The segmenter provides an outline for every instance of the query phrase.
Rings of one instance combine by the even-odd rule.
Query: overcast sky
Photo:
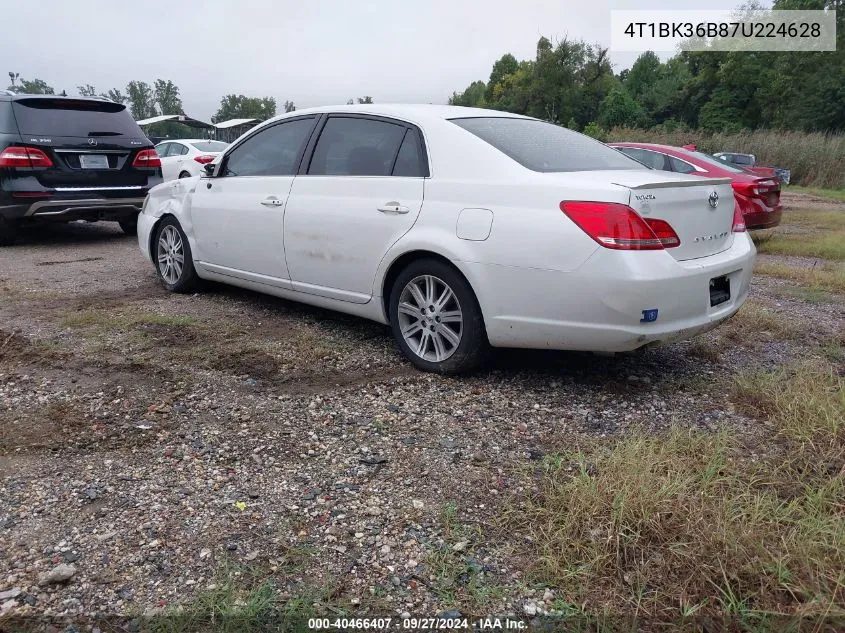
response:
[[[11,70],[28,79],[40,78],[56,88],[75,95],[77,86],[88,82],[101,91],[118,86],[122,91],[129,80],[171,79],[179,86],[186,114],[208,121],[225,93],[276,97],[280,112],[283,101],[292,99],[298,107],[343,103],[350,97],[371,95],[376,102],[445,103],[452,91],[460,91],[475,79],[487,80],[493,62],[508,51],[520,59],[533,58],[539,36],[573,38],[609,45],[610,9],[701,9],[700,0],[298,0],[223,0],[126,2],[113,0],[4,0],[3,5],[3,36],[0,40],[0,85],[7,86],[5,74]],[[631,65],[636,53],[611,54],[616,72]],[[711,0],[706,8],[732,8],[740,0]]]

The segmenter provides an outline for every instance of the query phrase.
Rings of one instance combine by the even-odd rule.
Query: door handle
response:
[[[282,205],[282,201],[276,197],[272,196],[267,198],[259,203],[264,206],[271,207],[278,207]]]
[[[387,202],[386,204],[377,208],[378,211],[387,214],[407,214],[410,210],[408,207],[404,206],[397,202]]]

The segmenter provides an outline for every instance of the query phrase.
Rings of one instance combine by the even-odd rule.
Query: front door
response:
[[[284,228],[285,206],[306,143],[314,125],[315,117],[309,116],[286,120],[261,129],[228,151],[222,160],[217,177],[200,179],[192,199],[191,218],[195,240],[195,259],[203,266],[217,273],[275,286],[290,286],[289,277],[284,254]]]

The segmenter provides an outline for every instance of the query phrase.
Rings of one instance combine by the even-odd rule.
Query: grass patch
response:
[[[790,186],[785,191],[796,193],[806,194],[828,199],[845,202],[845,189],[829,189],[812,187],[796,186]]]
[[[66,314],[59,321],[59,326],[64,327],[80,328],[85,327],[95,327],[103,329],[123,329],[136,327],[142,325],[156,325],[176,327],[185,327],[197,324],[198,320],[194,317],[162,315],[151,313],[141,312],[128,314],[124,313],[117,314],[93,309],[86,309]]]
[[[594,438],[583,439],[581,445],[547,457],[535,474],[538,489],[532,497],[510,507],[502,520],[530,563],[528,579],[556,589],[579,614],[599,618],[609,609],[619,618],[634,616],[665,626],[701,618],[730,622],[707,630],[780,630],[803,619],[804,624],[825,622],[829,630],[842,630],[845,617],[841,592],[845,586],[845,425],[845,382],[830,366],[822,363],[801,365],[778,372],[753,374],[739,377],[733,395],[748,412],[767,418],[773,430],[765,447],[744,445],[740,437],[728,431],[715,434],[676,429],[658,437],[636,432],[611,442]]]
[[[245,633],[254,631],[299,632],[308,631],[307,619],[317,614],[315,604],[319,604],[325,597],[322,592],[304,593],[281,601],[276,586],[271,581],[261,580],[258,571],[224,564],[218,574],[218,580],[188,605],[169,609],[161,615],[155,616],[141,626],[142,631],[154,633]]]
[[[773,310],[757,302],[751,300],[746,302],[736,315],[721,326],[717,331],[723,339],[742,344],[752,344],[756,341],[763,340],[793,338],[798,336],[802,333],[796,326],[789,322]]]
[[[845,230],[845,212],[839,211],[813,211],[797,210],[795,211],[789,210],[784,217],[785,224],[796,225],[802,228],[829,231],[841,231]]]
[[[777,277],[799,283],[805,289],[809,291],[816,291],[840,293],[845,293],[845,265],[827,262],[815,267],[800,267],[777,263],[762,262],[755,266],[754,273],[763,275]]]
[[[790,234],[776,233],[762,238],[754,237],[758,252],[762,253],[779,255],[813,257],[838,261],[845,260],[845,231],[834,231],[821,234]]]

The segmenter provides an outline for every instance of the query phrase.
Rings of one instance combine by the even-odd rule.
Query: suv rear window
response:
[[[559,126],[537,120],[499,117],[456,118],[450,121],[477,136],[525,167],[537,172],[566,172],[596,170],[616,170],[647,169],[644,165],[589,137]]]
[[[14,134],[18,134],[12,113],[11,103],[8,101],[0,101],[0,133]]]
[[[143,134],[124,105],[105,101],[93,101],[70,99],[31,98],[14,100],[13,105],[14,113],[20,133],[53,136],[85,137],[94,136],[126,136],[144,138]]]
[[[199,151],[204,152],[223,152],[228,146],[228,144],[224,142],[210,140],[212,141],[200,141],[191,143],[192,146]]]

